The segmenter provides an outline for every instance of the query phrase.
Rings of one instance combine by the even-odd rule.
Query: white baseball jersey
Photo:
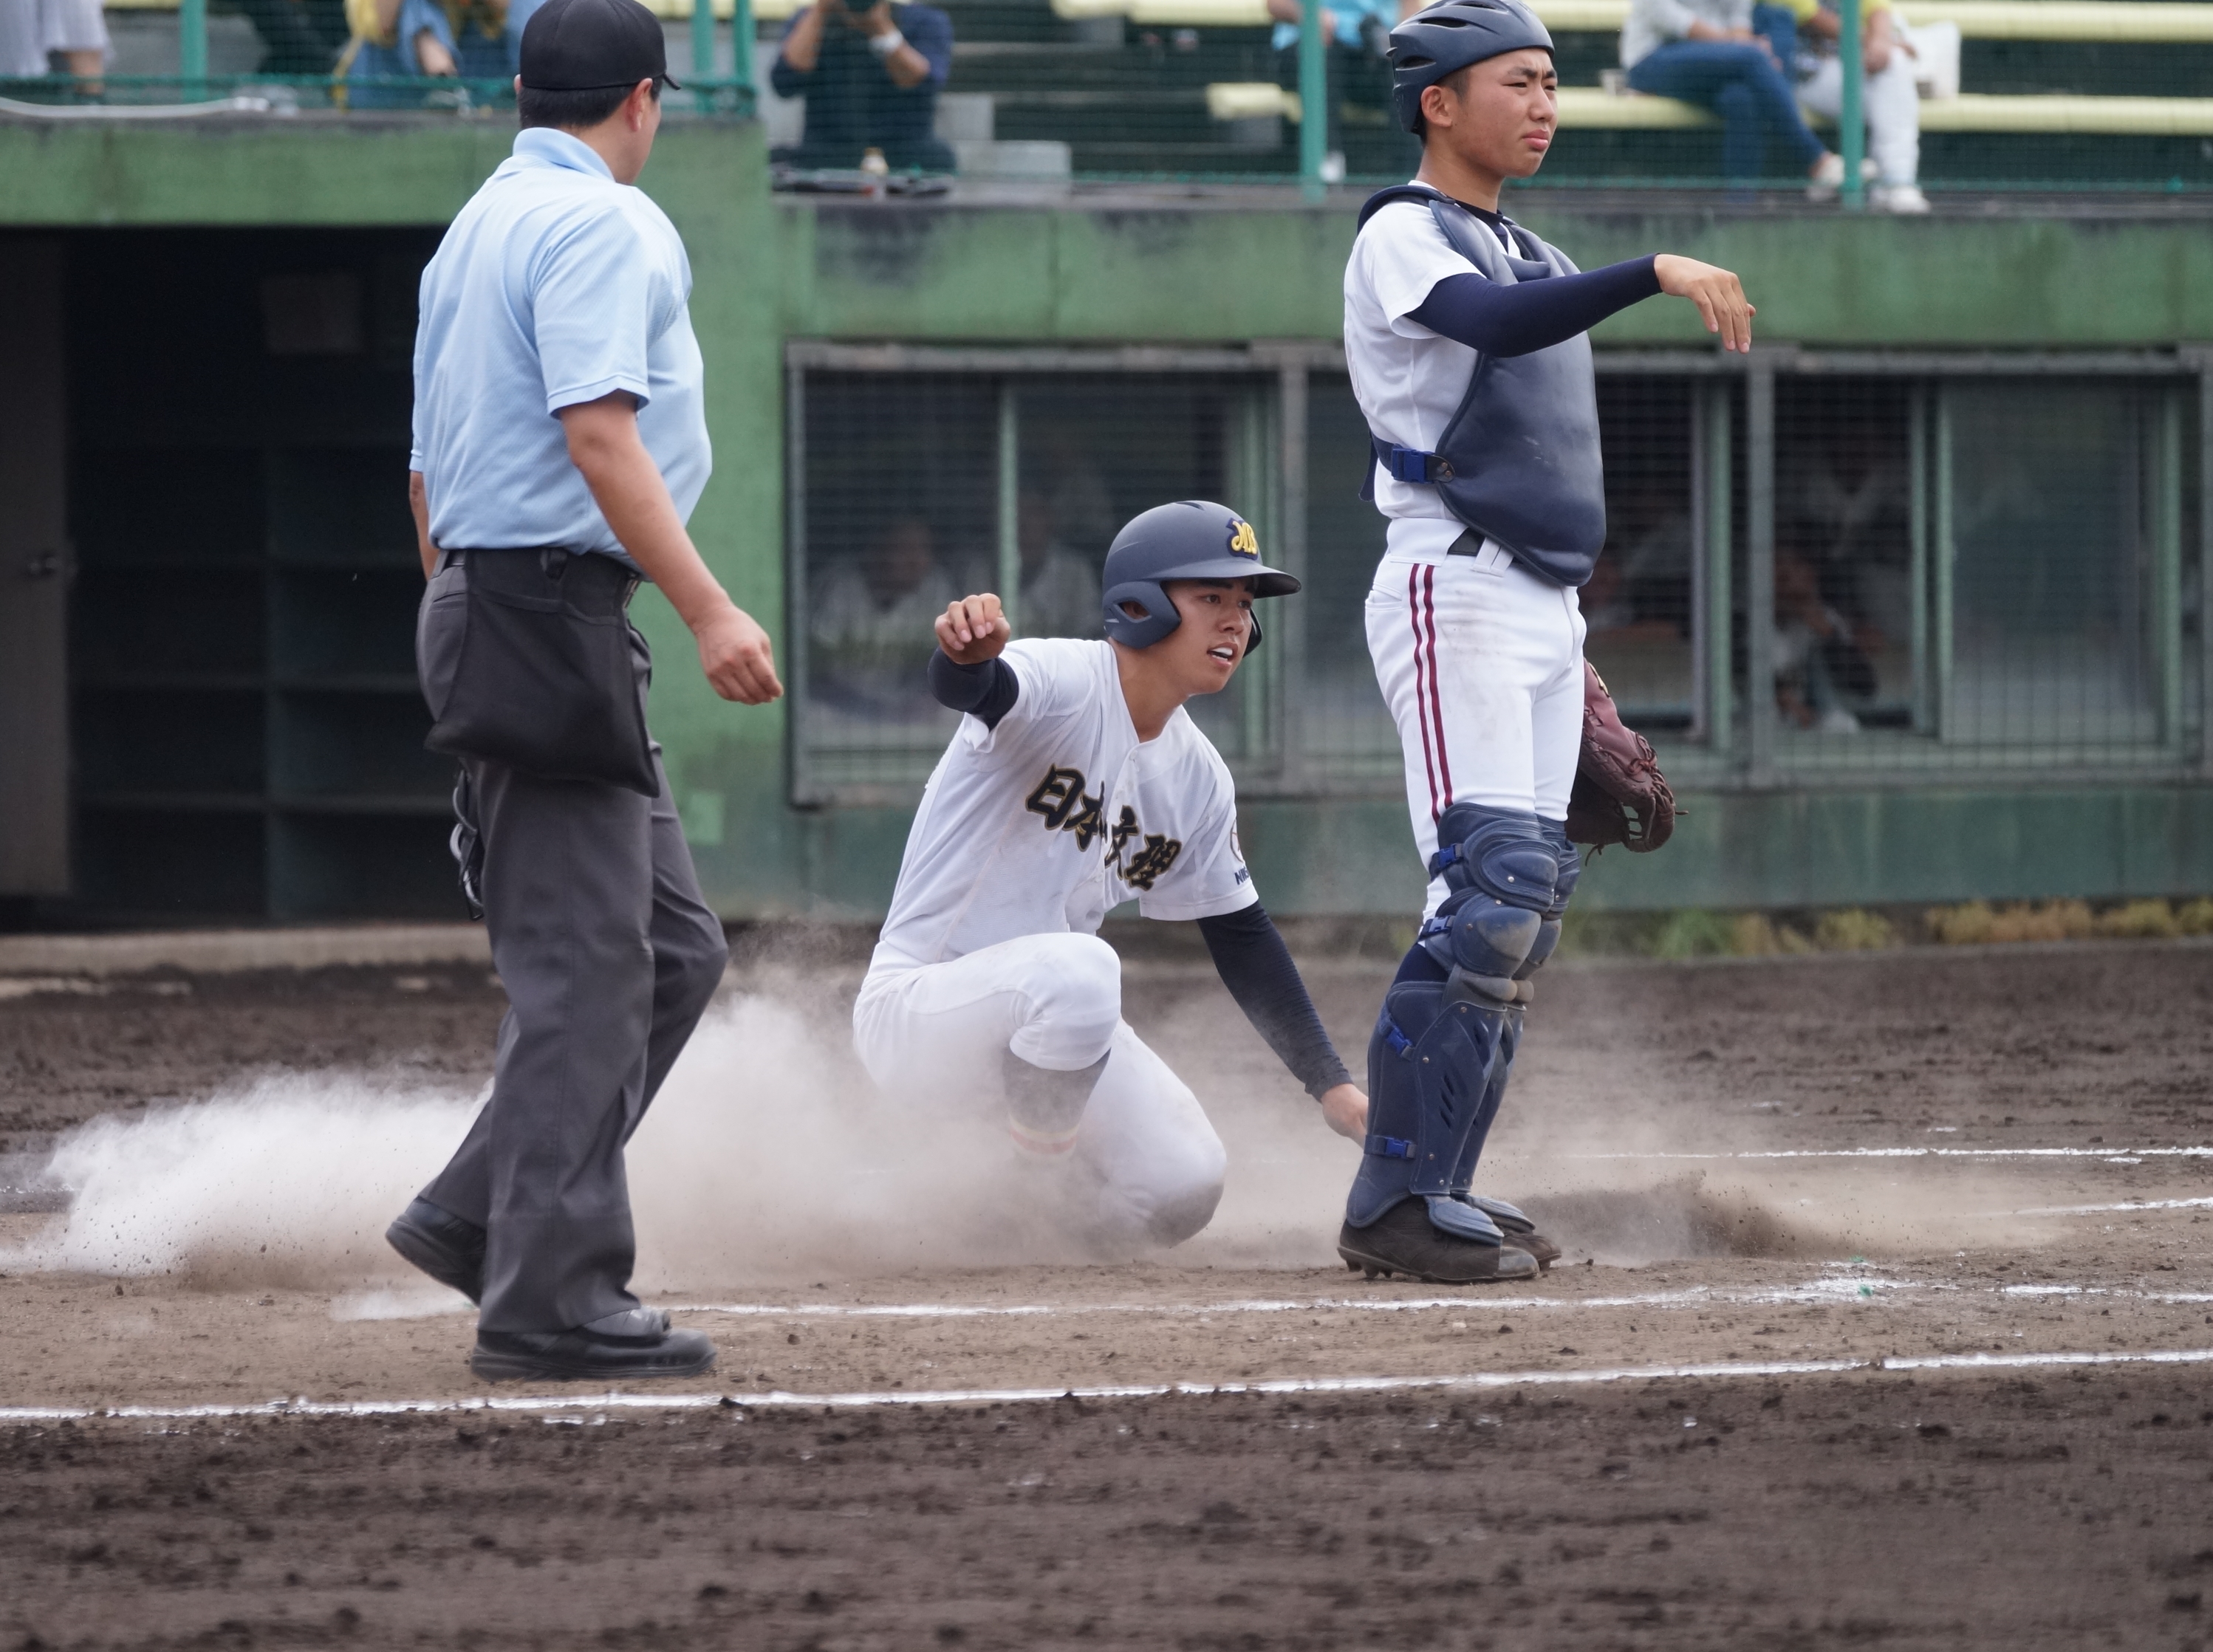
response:
[[[1531,572],[1492,540],[1472,556],[1448,554],[1466,529],[1432,486],[1398,482],[1373,466],[1375,504],[1389,520],[1387,546],[1366,604],[1367,635],[1379,683],[1399,731],[1417,851],[1425,863],[1436,848],[1436,820],[1455,801],[1564,819],[1581,739],[1582,621],[1576,592]],[[1478,353],[1410,319],[1440,280],[1479,271],[1449,245],[1426,203],[1401,199],[1378,209],[1357,236],[1344,275],[1344,344],[1353,391],[1375,435],[1405,447],[1433,451],[1467,391]],[[1446,892],[1442,880],[1431,880],[1426,911],[1433,912]]]
[[[1109,909],[1134,895],[1144,917],[1188,920],[1238,911],[1258,899],[1236,841],[1234,783],[1222,759],[1181,708],[1155,739],[1140,743],[1122,694],[1112,645],[1103,640],[1026,639],[1010,643],[1003,656],[1020,684],[1017,701],[994,728],[966,716],[929,782],[909,836],[892,905],[872,961],[871,974],[941,963],[1021,936],[1095,932]]]
[[[1344,276],[1344,344],[1353,390],[1371,430],[1386,442],[1416,449],[1433,451],[1467,391],[1478,353],[1410,319],[1438,282],[1452,276],[1483,273],[1449,245],[1425,203],[1399,199],[1378,209],[1356,237]],[[1393,552],[1441,557],[1465,529],[1433,486],[1400,482],[1373,466],[1376,507],[1389,519],[1387,545]]]

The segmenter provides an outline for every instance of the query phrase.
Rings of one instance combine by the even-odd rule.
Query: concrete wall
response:
[[[705,353],[716,471],[692,523],[695,537],[739,602],[782,633],[782,348],[784,338],[1120,342],[1335,337],[1355,200],[1310,207],[1271,187],[1204,195],[1119,190],[1021,202],[864,203],[769,196],[756,126],[671,120],[643,183],[684,233],[694,266],[693,319]],[[1763,337],[1814,344],[2039,348],[2152,346],[2213,338],[2213,241],[2203,219],[2153,211],[1906,220],[1698,210],[1628,213],[1538,193],[1517,198],[1516,214],[1591,265],[1660,247],[1737,268],[1759,305]],[[1594,905],[1755,905],[2189,892],[2213,888],[2213,792],[2181,785],[2066,790],[1900,790],[1698,796],[1675,844],[1654,857],[1606,855],[1582,885]],[[508,151],[509,130],[486,122],[308,117],[286,121],[0,124],[0,226],[443,223]],[[900,809],[798,811],[788,806],[782,710],[728,707],[704,688],[680,626],[658,601],[640,601],[659,656],[654,712],[707,883],[727,914],[872,914],[887,896],[906,822]],[[1247,804],[1242,834],[1271,905],[1284,911],[1404,910],[1419,887],[1396,799]],[[1649,303],[1606,322],[1600,343],[1697,344],[1703,338],[1687,306]]]

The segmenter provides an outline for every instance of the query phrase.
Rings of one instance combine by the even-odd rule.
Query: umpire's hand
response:
[[[1000,655],[1010,637],[1010,626],[1004,616],[1000,598],[987,593],[968,596],[948,604],[947,611],[935,620],[935,630],[941,649],[957,665],[976,666]]]
[[[598,399],[559,409],[570,457],[623,548],[662,592],[695,637],[704,674],[719,697],[752,705],[774,701],[783,692],[774,667],[771,643],[760,625],[733,603],[697,552],[659,471],[637,432],[634,403],[627,393],[617,392]]]
[[[774,666],[772,643],[765,631],[745,612],[730,604],[693,627],[702,668],[711,686],[721,698],[752,706],[777,700],[783,692]]]

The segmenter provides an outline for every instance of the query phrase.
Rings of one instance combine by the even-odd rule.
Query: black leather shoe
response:
[[[544,1380],[613,1381],[698,1375],[713,1368],[717,1353],[709,1337],[699,1332],[672,1329],[666,1313],[642,1308],[568,1331],[555,1332],[502,1332],[480,1330],[470,1362],[472,1373],[489,1381]]]
[[[1413,1197],[1403,1200],[1366,1228],[1342,1228],[1337,1251],[1350,1268],[1372,1278],[1397,1273],[1435,1284],[1468,1284],[1527,1278],[1539,1272],[1537,1260],[1509,1236],[1505,1245],[1484,1243],[1443,1232],[1432,1225],[1424,1199]]]
[[[435,1280],[466,1295],[472,1302],[481,1303],[487,1237],[485,1230],[418,1197],[387,1228],[387,1242],[405,1259]]]

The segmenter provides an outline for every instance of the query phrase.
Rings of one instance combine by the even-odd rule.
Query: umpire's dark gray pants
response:
[[[422,1197],[489,1232],[480,1327],[506,1332],[569,1329],[638,1306],[627,1287],[636,1253],[622,1150],[704,1010],[728,961],[721,924],[704,902],[664,773],[656,799],[618,786],[533,777],[501,762],[463,761],[484,851],[480,889],[495,965],[510,1002],[500,1029],[493,1092],[456,1155]],[[466,570],[442,570],[426,600],[423,644],[427,687],[439,650],[429,609]]]

